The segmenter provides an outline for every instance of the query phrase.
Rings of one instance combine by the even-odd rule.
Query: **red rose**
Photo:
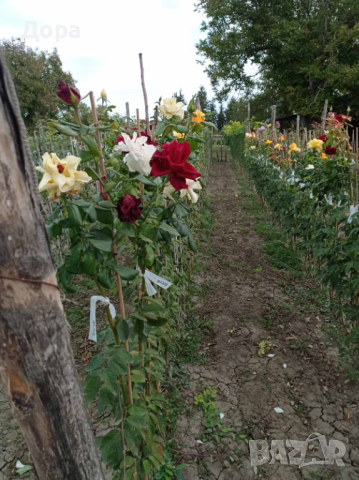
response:
[[[152,145],[156,146],[159,144],[156,142],[152,141],[151,136],[146,133],[142,132],[141,131],[140,136],[143,136],[147,138],[147,145]],[[123,136],[118,136],[120,137],[116,137],[116,142],[113,143],[116,145],[117,145],[121,142],[124,142],[124,140]],[[133,136],[131,136],[130,139],[133,139]]]
[[[325,154],[328,155],[335,155],[337,151],[338,150],[334,147],[328,146],[325,149]]]
[[[344,118],[343,115],[338,115],[334,117],[337,122],[342,123],[344,122]]]
[[[324,142],[322,143],[326,143],[328,139],[329,138],[325,135],[322,135],[317,138],[320,140]]]
[[[69,85],[63,81],[60,81],[58,86],[59,90],[56,93],[57,96],[67,104],[69,105],[73,104],[73,102],[77,105],[79,102],[81,98],[80,93],[73,87]],[[72,96],[71,94],[72,91]]]
[[[116,207],[118,212],[118,217],[121,222],[134,223],[140,218],[141,214],[141,209],[140,207],[141,199],[129,194],[125,194],[125,196],[120,198],[119,199]]]
[[[162,146],[163,152],[159,151],[155,152],[150,162],[152,168],[151,175],[156,177],[170,175],[169,179],[171,184],[176,190],[187,189],[188,187],[186,179],[196,180],[201,176],[187,160],[191,152],[190,147],[188,142],[178,143],[177,141],[173,141],[169,144],[165,143]]]

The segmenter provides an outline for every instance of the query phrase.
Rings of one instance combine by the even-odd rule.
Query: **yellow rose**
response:
[[[322,154],[321,152],[320,158],[324,160],[328,158],[326,154],[323,152]]]
[[[281,145],[277,143],[274,147],[275,149],[279,150],[281,147]]]
[[[204,122],[205,118],[205,114],[199,110],[198,109],[194,112],[194,116],[192,117],[192,121],[197,123],[201,123]]]
[[[318,151],[319,152],[321,152],[323,147],[323,141],[318,139],[314,139],[309,142],[308,143],[307,147],[309,148],[307,149],[314,149]]]
[[[176,131],[173,131],[173,136],[177,138],[184,138],[185,134],[183,132],[182,134]]]
[[[72,155],[60,160],[55,153],[45,153],[43,156],[43,167],[36,167],[43,175],[39,185],[39,192],[48,191],[51,200],[56,200],[62,193],[71,194],[77,194],[85,184],[91,181],[91,177],[85,172],[81,171],[77,171],[78,166],[81,161],[81,159]]]
[[[271,140],[268,140],[264,143],[268,145],[272,144],[272,141]]]
[[[284,141],[285,139],[284,135],[282,135],[281,134],[280,141]]]
[[[289,149],[288,153],[291,154],[293,152],[301,152],[301,149],[295,144],[297,143],[292,143],[289,148]]]

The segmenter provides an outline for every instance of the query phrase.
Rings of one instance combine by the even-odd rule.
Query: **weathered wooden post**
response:
[[[145,108],[146,128],[146,133],[150,134],[149,129],[149,113],[148,100],[144,77],[144,71],[142,53],[139,53],[140,68],[141,74],[141,81],[144,99]]]
[[[70,338],[58,288],[48,240],[40,210],[40,200],[36,176],[14,87],[4,60],[3,52],[0,51],[0,200],[1,204],[0,217],[0,370],[11,406],[27,443],[39,480],[104,480],[101,464],[80,386],[70,343]]]
[[[324,132],[326,124],[326,120],[328,107],[328,100],[326,99],[324,104],[324,108],[322,114],[322,128],[323,132]]]
[[[250,102],[248,102],[248,106],[246,107],[248,107],[247,122],[247,133],[251,133],[250,116]]]
[[[276,115],[276,105],[273,105],[271,108],[271,139],[274,143],[276,140],[276,133],[275,129]]]

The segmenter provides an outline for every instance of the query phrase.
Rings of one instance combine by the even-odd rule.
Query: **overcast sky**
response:
[[[140,116],[144,117],[143,99],[141,86],[138,53],[143,53],[146,85],[149,99],[150,109],[159,97],[169,97],[182,87],[187,101],[198,89],[202,83],[212,97],[210,83],[201,65],[196,64],[197,58],[195,44],[204,35],[199,31],[203,16],[194,11],[195,0],[105,0],[92,1],[84,0],[63,0],[56,2],[45,0],[0,0],[0,39],[23,36],[26,22],[36,22],[38,33],[45,24],[53,28],[53,35],[48,38],[40,36],[38,42],[32,38],[26,39],[26,45],[43,50],[51,50],[57,46],[65,70],[69,70],[78,82],[77,85],[83,97],[88,91],[93,90],[97,99],[100,95],[101,89],[105,89],[112,104],[116,104],[118,113],[125,113],[125,101],[130,102],[131,115],[135,113],[135,108],[140,108]],[[64,25],[69,31],[71,25],[77,25],[80,30],[80,38],[72,38],[68,35],[56,42],[55,30],[58,25]]]

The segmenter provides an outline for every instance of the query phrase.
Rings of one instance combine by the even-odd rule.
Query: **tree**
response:
[[[59,113],[68,111],[68,107],[59,100],[55,93],[57,89],[59,80],[63,80],[72,85],[76,83],[70,73],[63,70],[61,60],[55,48],[52,53],[40,51],[27,46],[18,39],[12,39],[10,40],[1,40],[0,45],[5,49],[5,55],[16,89],[20,104],[21,112],[26,126],[31,130],[39,120],[51,118],[56,118]]]
[[[187,103],[185,99],[184,95],[182,91],[182,89],[180,89],[178,94],[177,91],[173,94],[173,97],[177,98],[177,102],[182,102],[186,104]]]
[[[0,48],[0,200],[3,207],[0,211],[0,229],[2,241],[0,253],[0,370],[12,409],[23,433],[36,468],[37,478],[59,480],[85,480],[92,479],[105,480],[80,385],[71,347],[69,334],[51,255],[50,246],[42,217],[35,169],[26,139],[26,133],[14,87],[5,64],[3,53]]]
[[[281,113],[294,113],[320,115],[326,97],[337,111],[345,111],[349,103],[353,111],[359,113],[359,97],[356,90],[359,80],[359,1],[351,0],[274,0],[249,2],[245,0],[198,0],[196,8],[207,16],[209,20],[202,23],[202,29],[208,36],[197,44],[198,52],[201,56],[214,89],[223,99],[230,91],[252,89],[260,83],[262,92],[271,87],[277,94],[279,98],[272,98],[272,103],[285,99],[284,103],[286,110]],[[246,68],[249,63],[256,64],[258,71],[255,75],[249,74]]]
[[[221,131],[223,127],[226,123],[226,117],[224,111],[222,103],[220,106],[220,110],[218,114],[217,121],[217,127],[219,131]]]
[[[197,93],[197,98],[199,99],[201,106],[202,111],[205,113],[209,111],[209,101],[206,89],[205,88],[203,85],[201,85]]]

